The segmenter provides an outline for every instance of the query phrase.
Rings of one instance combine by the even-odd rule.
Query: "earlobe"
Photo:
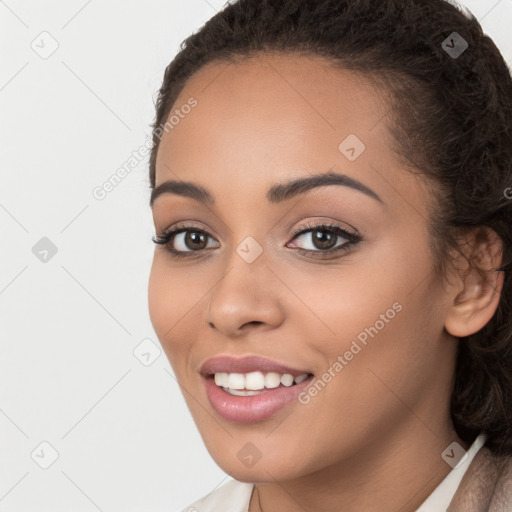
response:
[[[453,297],[445,319],[445,328],[452,335],[456,337],[468,336],[477,332],[485,326],[492,318],[498,306],[504,281],[504,272],[495,270],[501,265],[502,257],[502,242],[499,236],[489,228],[485,227],[471,233],[469,242],[465,244],[468,248],[466,266],[456,277],[456,284],[451,288]]]

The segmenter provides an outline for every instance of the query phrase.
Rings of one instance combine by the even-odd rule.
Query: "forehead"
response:
[[[313,172],[326,171],[334,167],[345,174],[368,181],[377,179],[371,165],[397,165],[396,155],[391,151],[391,141],[385,119],[390,107],[384,91],[374,87],[360,74],[336,68],[323,57],[277,54],[266,54],[240,62],[232,63],[215,61],[205,66],[190,78],[176,100],[171,113],[178,121],[163,135],[156,161],[156,186],[170,178],[203,183],[218,195],[248,189],[264,193],[269,185]],[[344,152],[347,139],[361,154],[354,160],[349,160]],[[191,109],[182,107],[195,99],[196,105]]]

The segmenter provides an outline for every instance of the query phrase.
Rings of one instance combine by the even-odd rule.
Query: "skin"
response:
[[[455,432],[449,416],[449,401],[458,338],[480,330],[497,310],[503,275],[489,272],[483,279],[461,260],[449,285],[432,272],[433,258],[428,245],[427,209],[433,199],[421,178],[412,174],[392,149],[385,116],[389,108],[384,95],[352,72],[336,70],[320,57],[309,58],[274,54],[235,64],[214,62],[202,68],[188,81],[173,107],[178,108],[194,96],[199,104],[161,139],[156,166],[156,186],[169,179],[195,182],[211,190],[217,200],[214,206],[169,193],[157,197],[152,208],[156,235],[182,221],[208,232],[208,249],[187,259],[173,259],[163,246],[156,245],[148,289],[150,317],[208,451],[221,468],[237,480],[257,483],[250,502],[250,512],[315,510],[319,512],[371,510],[414,512],[451,469],[440,455],[453,440],[468,448]],[[297,402],[264,421],[244,425],[226,421],[215,413],[208,400],[199,369],[204,360],[219,354],[264,356],[321,376],[365,329],[373,325],[397,301],[403,307],[306,406]],[[279,204],[270,204],[265,197],[269,186],[333,169],[360,180],[379,195],[383,203],[346,186],[324,186]],[[299,255],[297,248],[317,250],[310,233],[291,238],[293,228],[327,220],[358,232],[363,240],[347,252],[338,252],[327,258]],[[467,254],[477,252],[482,263],[498,265],[500,241],[473,238],[466,240]],[[350,133],[365,143],[367,149],[352,163],[337,148]],[[264,252],[249,265],[235,250],[249,235],[259,243]],[[249,441],[263,454],[260,460],[248,469],[236,454]],[[192,252],[196,246],[184,246],[183,236],[173,247]],[[332,245],[342,246],[346,240],[340,236]]]

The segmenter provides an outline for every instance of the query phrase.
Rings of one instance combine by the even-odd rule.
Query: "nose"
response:
[[[209,301],[205,313],[205,320],[211,328],[217,330],[225,336],[234,338],[244,335],[249,329],[272,329],[278,327],[284,320],[283,307],[279,293],[279,281],[266,264],[262,255],[250,264],[235,253],[229,261],[226,271],[211,291]]]

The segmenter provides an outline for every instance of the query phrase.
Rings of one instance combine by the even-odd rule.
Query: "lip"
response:
[[[248,423],[262,421],[269,418],[285,408],[297,399],[300,394],[310,383],[314,377],[313,372],[306,369],[295,368],[267,358],[256,356],[234,357],[230,355],[221,355],[209,359],[204,362],[199,371],[204,381],[207,396],[214,411],[223,418],[229,421],[240,423]],[[309,374],[308,378],[299,383],[288,387],[281,385],[276,388],[262,390],[261,395],[241,396],[231,395],[215,384],[213,374],[218,373],[248,373],[253,371],[274,372],[281,374],[290,374],[295,377],[305,374]]]
[[[261,394],[250,396],[239,396],[231,395],[215,384],[213,376],[203,376],[206,388],[206,393],[211,405],[215,412],[228,421],[240,423],[251,423],[265,420],[271,417],[296,400],[297,398],[315,377],[311,375],[300,383],[288,387],[282,386],[271,389],[264,389]]]
[[[202,376],[207,377],[215,373],[247,373],[257,371],[261,371],[265,373],[272,372],[283,374],[289,373],[295,377],[308,373],[312,373],[310,370],[293,368],[267,358],[255,356],[234,357],[230,355],[221,355],[209,359],[202,364],[200,371]]]

